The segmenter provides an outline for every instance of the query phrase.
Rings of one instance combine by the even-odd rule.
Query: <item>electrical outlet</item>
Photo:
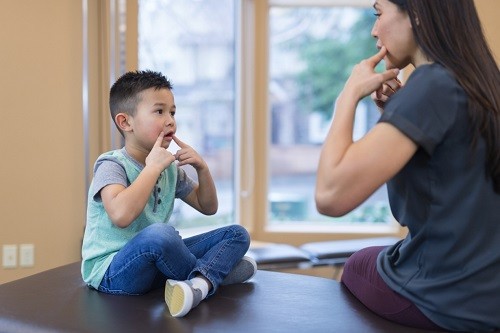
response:
[[[13,268],[17,267],[17,245],[3,245],[3,267],[6,268]]]
[[[19,257],[20,255],[19,262],[20,267],[33,267],[34,265],[34,244],[20,244]]]

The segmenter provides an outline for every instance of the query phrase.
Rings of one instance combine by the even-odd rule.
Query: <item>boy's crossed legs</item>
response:
[[[213,294],[219,285],[223,285],[243,282],[251,278],[256,272],[256,265],[254,260],[243,256],[249,248],[250,238],[247,231],[239,225],[233,225],[216,229],[206,233],[183,239],[174,228],[166,224],[157,223],[146,228],[141,232],[116,254],[101,283],[99,290],[107,293],[135,295],[143,294],[164,284],[165,288],[165,299],[172,315],[179,317],[185,315],[203,299]],[[169,278],[165,284],[165,278]]]

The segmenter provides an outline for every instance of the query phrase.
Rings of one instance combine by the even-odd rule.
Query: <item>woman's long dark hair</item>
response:
[[[492,177],[495,192],[500,193],[500,72],[485,38],[473,0],[390,0],[399,6],[401,10],[407,11],[413,28],[413,32],[417,43],[429,60],[439,63],[452,72],[469,97],[469,107],[468,111],[472,124],[473,135],[472,144],[474,148],[481,135],[486,142],[487,149],[486,174]]]

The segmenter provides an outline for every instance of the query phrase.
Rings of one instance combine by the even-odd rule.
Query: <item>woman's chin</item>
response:
[[[397,69],[401,69],[401,67],[398,61],[391,56],[393,55],[388,54],[383,58],[384,62],[386,69],[386,70]],[[394,61],[395,60],[397,61]]]
[[[389,60],[386,58],[384,58],[385,62],[386,71],[387,70],[389,70],[399,68],[399,67],[394,64]]]
[[[385,58],[384,56],[384,62],[386,70],[397,69],[401,70],[410,64],[411,63],[407,61],[403,61],[386,56]]]

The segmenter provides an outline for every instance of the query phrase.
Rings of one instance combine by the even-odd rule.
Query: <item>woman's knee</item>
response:
[[[362,249],[358,251],[351,255],[346,262],[343,268],[343,272],[341,280],[345,284],[349,284],[349,281],[354,280],[363,279],[372,280],[378,277],[377,266],[377,257],[380,252],[384,247],[377,247],[370,247]]]

